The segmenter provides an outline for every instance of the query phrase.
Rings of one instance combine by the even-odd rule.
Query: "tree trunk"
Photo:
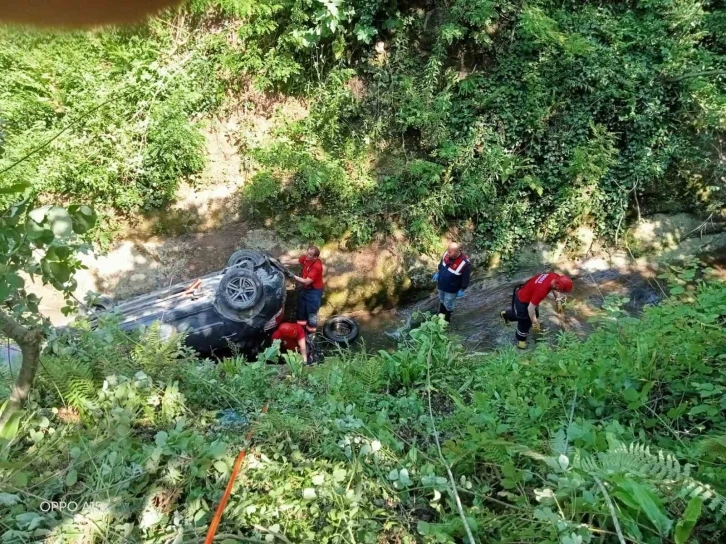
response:
[[[42,341],[44,337],[43,331],[37,327],[29,328],[22,325],[4,311],[0,310],[0,332],[17,343],[21,350],[22,358],[21,368],[16,381],[6,405],[0,416],[0,429],[4,426],[12,414],[22,407],[29,394],[38,367]]]

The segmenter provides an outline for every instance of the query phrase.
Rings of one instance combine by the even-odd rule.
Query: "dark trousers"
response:
[[[318,314],[322,301],[323,293],[323,289],[312,289],[300,288],[298,292],[296,319],[299,324],[307,325],[308,330],[316,330],[318,323]]]
[[[512,298],[511,308],[505,311],[505,318],[509,321],[517,321],[517,328],[515,336],[518,341],[526,341],[530,330],[533,325],[528,313],[528,308],[529,304],[521,302],[516,295],[519,288],[515,288]],[[537,306],[535,310],[536,317],[539,317],[539,310]]]

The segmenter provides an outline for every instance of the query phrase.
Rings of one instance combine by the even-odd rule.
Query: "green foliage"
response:
[[[98,31],[72,34],[0,29],[0,63],[4,76],[0,84],[0,109],[3,113],[0,186],[29,185],[47,201],[58,202],[79,198],[103,211],[102,230],[112,228],[112,214],[128,215],[139,210],[158,207],[169,201],[181,180],[204,167],[203,139],[193,118],[218,104],[221,88],[212,73],[214,66],[204,60],[204,43],[177,40],[170,29],[172,17],[165,17],[133,31]]]
[[[597,331],[582,342],[563,335],[555,346],[523,354],[509,350],[471,357],[449,339],[442,319],[430,319],[408,335],[394,354],[349,353],[317,367],[294,367],[291,374],[264,363],[278,355],[274,347],[252,364],[235,357],[218,364],[176,356],[178,342],[148,331],[140,338],[126,335],[110,320],[94,332],[81,328],[55,341],[43,360],[50,373],[77,357],[79,367],[67,376],[92,375],[96,392],[75,419],[64,409],[57,391],[74,387],[72,379],[61,377],[54,387],[45,373],[23,417],[14,422],[12,436],[0,443],[0,516],[5,541],[41,539],[70,543],[81,529],[89,538],[138,542],[191,542],[203,537],[241,447],[248,453],[218,532],[261,542],[274,533],[291,542],[463,542],[464,527],[432,434],[429,401],[468,524],[477,540],[484,542],[573,542],[616,541],[614,515],[627,542],[719,541],[723,534],[726,470],[720,453],[725,432],[726,334],[721,324],[726,311],[726,290],[722,283],[704,283],[695,276],[683,294],[645,311],[641,319],[613,317],[617,304],[613,300]],[[42,512],[41,500],[69,501],[80,504],[78,513]],[[243,441],[241,425],[255,430],[252,446]],[[239,425],[229,425],[219,414],[238,413]],[[31,485],[33,494],[20,492]]]
[[[655,486],[664,488],[665,492],[676,495],[681,499],[697,500],[707,504],[708,508],[726,515],[726,499],[720,495],[710,486],[701,482],[695,481],[690,477],[690,465],[682,466],[672,454],[660,451],[656,454],[650,452],[650,448],[642,444],[631,444],[627,446],[617,442],[605,452],[598,452],[597,457],[585,457],[576,462],[587,472],[609,478],[624,476],[636,476],[643,480],[648,480]]]
[[[375,25],[382,20],[384,28],[394,23],[385,17],[395,14],[395,5],[381,0],[314,0],[307,2],[288,0],[277,1],[229,0],[190,0],[189,11],[193,14],[203,14],[218,10],[234,22],[235,43],[233,47],[222,46],[222,63],[233,76],[230,81],[237,84],[241,79],[252,78],[261,89],[282,88],[292,91],[300,91],[327,70],[327,65],[338,63],[344,58],[349,61],[360,53],[381,32]]]
[[[61,334],[50,339],[48,346],[41,358],[41,368],[38,378],[38,384],[47,395],[46,402],[57,403],[86,417],[96,406],[97,391],[107,376],[121,372],[131,375],[138,371],[145,372],[159,380],[175,376],[174,366],[185,360],[189,360],[190,354],[178,334],[167,337],[161,334],[158,322],[132,336],[118,329],[114,316],[103,317],[99,328],[91,330],[81,321],[80,327],[65,331]],[[173,395],[167,388],[167,400]]]
[[[450,222],[466,222],[475,226],[480,247],[508,254],[527,241],[565,236],[584,222],[613,237],[631,211],[651,212],[661,209],[721,209],[725,200],[721,143],[726,113],[723,86],[725,55],[719,38],[724,8],[700,1],[649,4],[565,5],[549,2],[526,3],[457,1],[436,4],[431,12],[403,10],[397,19],[377,27],[382,46],[348,63],[315,64],[322,75],[311,89],[310,117],[296,122],[257,155],[263,168],[248,190],[271,209],[283,231],[311,207],[316,213],[315,235],[331,239],[346,231],[354,243],[366,243],[378,232],[389,233],[402,228],[420,248],[428,248]],[[329,229],[322,215],[334,218],[335,228]],[[296,156],[299,166],[287,159]]]
[[[0,433],[5,433],[16,420],[36,374],[42,342],[51,328],[49,320],[40,313],[38,297],[25,282],[38,279],[45,285],[50,284],[60,292],[66,304],[61,310],[65,315],[72,312],[76,303],[72,295],[76,285],[72,274],[82,266],[76,252],[87,249],[81,238],[95,226],[96,214],[93,208],[83,205],[37,207],[27,183],[17,183],[3,191],[16,201],[0,214],[0,332],[0,339],[15,343],[21,353],[22,361],[14,385],[7,379],[14,361],[9,361],[7,372],[3,371],[1,376],[3,384],[0,395],[8,397],[0,412]],[[82,389],[83,374],[78,376],[77,388]],[[86,383],[86,390],[93,389]],[[23,193],[20,201],[17,193]]]
[[[271,99],[276,91],[300,96],[310,113],[245,152],[255,174],[245,190],[252,212],[275,223],[282,233],[319,241],[344,237],[351,246],[369,242],[378,235],[405,232],[419,249],[428,249],[451,223],[474,228],[480,248],[511,255],[525,241],[561,238],[585,222],[614,239],[631,214],[675,209],[717,211],[725,205],[723,133],[726,123],[724,7],[704,1],[593,4],[462,0],[419,6],[356,0],[308,1],[192,0],[135,30],[56,34],[2,30],[0,106],[3,112],[0,171],[46,142],[51,142],[2,175],[1,186],[30,185],[53,202],[84,194],[104,213],[96,238],[107,239],[118,217],[167,204],[182,179],[192,179],[205,163],[199,122],[210,114],[224,113],[241,92],[246,104],[251,81]]]
[[[37,325],[43,321],[38,309],[39,298],[26,288],[26,276],[37,277],[45,284],[49,283],[64,295],[68,305],[62,311],[69,312],[73,306],[70,296],[76,285],[72,275],[81,265],[76,252],[87,249],[81,237],[94,227],[96,220],[96,212],[88,206],[71,205],[67,208],[56,206],[35,207],[37,203],[29,196],[28,186],[19,182],[11,192],[17,200],[17,192],[25,191],[25,196],[4,210],[0,216],[0,299],[5,303],[7,316],[24,325]],[[5,335],[11,335],[8,329],[3,325]]]

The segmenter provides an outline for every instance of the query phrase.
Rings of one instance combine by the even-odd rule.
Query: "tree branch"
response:
[[[598,477],[593,474],[593,477],[601,491],[606,501],[620,544],[625,544],[625,539],[622,532],[616,513],[615,508],[609,495],[602,481]]]
[[[674,78],[670,78],[669,81],[674,82],[682,81],[682,80],[699,77],[715,75],[726,75],[726,70],[720,69],[716,69],[712,70],[708,70],[699,72],[694,72],[682,75]]]
[[[432,386],[430,374],[431,364],[431,347],[427,354],[427,390],[430,421],[440,461],[443,465],[448,475],[451,486],[451,491],[468,540],[468,544],[476,544],[472,532],[465,514],[461,500],[457,490],[456,481],[454,477],[449,464],[443,455],[439,438],[439,434],[434,421],[431,398],[431,392]]]

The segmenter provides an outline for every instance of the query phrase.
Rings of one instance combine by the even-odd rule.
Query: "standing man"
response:
[[[307,354],[306,335],[304,327],[296,323],[281,323],[272,335],[272,340],[281,340],[281,347],[288,351],[298,350],[306,364],[308,361]]]
[[[320,250],[314,246],[309,246],[306,254],[300,257],[299,261],[302,266],[301,276],[294,276],[294,280],[302,287],[298,290],[297,313],[297,323],[305,327],[308,333],[313,333],[317,330],[318,318],[318,313],[322,302],[323,290],[323,265],[319,258]]]
[[[450,322],[452,314],[455,308],[456,300],[463,297],[470,280],[470,263],[467,256],[462,251],[461,246],[457,243],[451,242],[447,250],[443,255],[438,267],[438,271],[433,275],[433,281],[437,282],[438,292],[440,304],[439,309],[439,313],[444,315],[445,321]]]
[[[532,327],[536,333],[541,331],[541,325],[538,318],[539,314],[538,307],[551,291],[559,307],[561,301],[560,292],[570,292],[573,288],[573,282],[568,276],[552,273],[544,273],[531,278],[523,285],[515,287],[512,298],[512,308],[500,313],[506,324],[512,321],[517,321],[517,330],[515,335],[518,349],[526,349],[528,333]]]

